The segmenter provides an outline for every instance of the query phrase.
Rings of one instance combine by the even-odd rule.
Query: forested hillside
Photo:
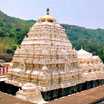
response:
[[[86,50],[93,53],[93,54],[98,55],[100,56],[103,61],[104,61],[104,29],[99,29],[101,28],[97,29],[90,29],[82,27],[69,25],[62,25],[65,27],[66,31],[66,34],[67,32],[69,38],[71,41],[73,45],[76,49],[80,49],[82,47]]]
[[[2,58],[6,60],[6,61],[10,61],[13,54],[16,48],[17,47],[18,47],[26,34],[29,30],[29,29],[35,21],[31,20],[28,21],[17,18],[12,17],[8,16],[2,12],[0,10],[0,58]],[[99,55],[102,59],[104,62],[104,29],[89,29],[82,27],[72,25],[62,24],[65,28],[67,34],[73,45],[76,49],[80,49],[82,47],[86,50],[92,52],[94,53],[92,54],[96,54]]]
[[[32,24],[33,24],[33,20],[26,21],[21,19],[16,18],[7,16],[7,15],[0,11],[0,58],[2,58],[8,61],[9,60],[10,60],[13,53],[16,48],[21,42],[24,37]]]

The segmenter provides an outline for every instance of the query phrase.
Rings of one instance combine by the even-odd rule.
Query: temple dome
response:
[[[46,16],[41,16],[38,20],[38,22],[50,22],[51,23],[56,22],[56,20],[53,16],[49,15],[44,15]]]
[[[49,12],[51,10],[48,8],[47,7],[46,14],[45,16],[41,16],[38,20],[38,22],[47,22],[51,23],[56,22],[56,19],[52,16],[51,16]]]
[[[79,57],[84,57],[84,58],[88,57],[92,57],[92,53],[90,53],[84,50],[85,49],[81,49],[77,51],[78,58]]]

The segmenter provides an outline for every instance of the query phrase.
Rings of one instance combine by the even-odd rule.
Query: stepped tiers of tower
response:
[[[21,47],[16,50],[12,61],[13,65],[13,67],[10,73],[9,74],[10,79],[13,79],[19,82],[20,83],[30,82],[34,83],[38,86],[43,90],[50,90],[60,88],[60,86],[69,86],[71,82],[73,85],[74,84],[73,79],[77,79],[76,76],[77,76],[76,74],[75,78],[71,78],[71,81],[69,84],[70,79],[69,75],[71,76],[76,72],[78,68],[76,51],[72,48],[72,44],[71,43],[68,39],[64,29],[61,25],[56,22],[55,18],[49,15],[47,15],[39,18],[39,19],[31,28],[28,34],[27,33],[28,36],[24,38],[23,42],[21,43]]]
[[[64,88],[76,85],[76,84],[85,82],[87,80],[104,79],[104,66],[100,59],[99,58],[88,53],[81,49],[78,53],[74,48],[73,49],[70,41],[69,41],[64,29],[61,25],[57,23],[56,19],[52,16],[50,15],[46,15],[41,17],[40,17],[34,25],[33,25],[21,44],[20,48],[17,48],[16,50],[12,61],[13,65],[8,75],[9,80],[8,82],[19,85],[22,85],[29,82],[34,84],[38,87],[40,91],[48,91],[61,88]]]

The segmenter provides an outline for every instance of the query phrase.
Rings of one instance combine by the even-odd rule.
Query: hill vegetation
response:
[[[16,47],[20,45],[24,37],[29,30],[29,29],[33,24],[36,21],[30,20],[28,21],[17,18],[12,17],[8,16],[2,12],[0,10],[0,58],[2,58],[7,61],[10,61],[14,52],[16,48]],[[72,25],[62,24],[62,26],[64,26],[69,39],[70,39],[73,45],[76,49],[80,49],[82,47],[86,50],[93,53],[94,54],[96,54],[100,56],[103,61],[104,61],[104,29],[90,29],[82,27]]]
[[[99,55],[100,57],[103,61],[104,63],[104,29],[99,29],[101,28],[97,29],[90,29],[82,27],[77,26],[69,25],[64,24],[63,26],[65,27],[66,31],[66,32],[68,35],[68,37],[71,41],[73,45],[77,50],[81,48],[82,47],[86,50],[93,53],[95,55]]]
[[[2,58],[8,61],[12,58],[11,57],[13,54],[16,48],[21,42],[28,31],[30,27],[33,23],[33,20],[26,21],[21,19],[16,18],[7,16],[7,15],[0,11],[0,58]]]

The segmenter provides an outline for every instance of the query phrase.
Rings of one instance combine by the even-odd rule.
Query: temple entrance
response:
[[[20,87],[12,85],[12,84],[5,83],[3,80],[1,83],[0,81],[0,91],[6,93],[13,95],[16,95],[16,93],[20,88]]]

